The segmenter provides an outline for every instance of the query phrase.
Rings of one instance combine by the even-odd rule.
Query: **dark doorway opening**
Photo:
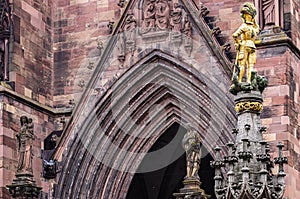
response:
[[[156,142],[149,151],[150,152],[157,151],[167,146],[170,147],[165,153],[161,152],[156,155],[146,156],[145,157],[139,167],[138,172],[134,176],[129,189],[126,199],[172,199],[176,198],[172,194],[179,191],[179,189],[183,187],[182,181],[186,174],[186,156],[181,144],[182,139],[186,131],[183,127],[176,123],[174,123]],[[202,183],[201,188],[205,190],[206,194],[211,195],[211,199],[216,199],[213,188],[214,188],[214,183],[213,179],[215,170],[210,167],[210,161],[214,159],[211,156],[203,146],[202,148],[202,154],[207,154],[202,157],[199,173],[200,179]],[[151,164],[159,165],[160,160],[165,160],[166,158],[170,160],[170,164],[160,166],[162,167],[152,171],[143,172],[143,168],[147,168]]]

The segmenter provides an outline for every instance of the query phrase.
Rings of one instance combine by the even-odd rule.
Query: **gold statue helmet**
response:
[[[241,15],[242,16],[247,13],[248,14],[252,16],[253,19],[256,15],[257,14],[256,9],[254,5],[254,4],[247,2],[242,5],[244,6],[242,6],[240,11]]]

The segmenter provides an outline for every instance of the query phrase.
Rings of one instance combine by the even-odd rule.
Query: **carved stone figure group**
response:
[[[174,3],[174,8],[171,10],[170,6],[167,0],[148,0],[145,5],[143,15],[144,17],[142,27],[142,33],[147,33],[152,31],[167,30],[171,29],[172,30],[176,32],[181,32],[182,30],[182,10],[178,3]]]

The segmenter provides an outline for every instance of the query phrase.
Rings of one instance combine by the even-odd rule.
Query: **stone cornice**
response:
[[[15,100],[30,107],[35,109],[48,115],[53,117],[58,116],[67,115],[71,115],[73,109],[71,108],[53,108],[46,105],[40,103],[23,95],[4,87],[4,86],[1,85],[0,88],[0,94],[1,96],[5,96]]]
[[[285,46],[288,47],[300,60],[300,49],[293,43],[292,39],[284,34],[286,36],[282,37],[275,37],[271,35],[265,36],[262,35],[259,39],[259,40],[256,44],[257,49],[260,50],[258,49],[268,48],[272,48],[281,46]]]

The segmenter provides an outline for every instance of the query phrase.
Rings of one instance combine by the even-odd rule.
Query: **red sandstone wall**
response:
[[[53,5],[51,0],[47,1],[29,0],[14,0],[13,5],[14,40],[14,53],[11,67],[10,68],[10,81],[14,81],[16,84],[16,91],[43,104],[52,106],[52,101],[53,89],[52,85],[53,71],[52,37],[52,13],[51,8]]]
[[[300,50],[300,2],[297,0],[292,0],[291,7],[290,6],[291,18],[291,27],[292,31],[291,33],[293,41]]]
[[[207,0],[201,0],[202,4],[208,8],[210,12],[208,16],[212,16],[216,18],[214,24],[222,29],[222,34],[226,34],[231,37],[232,33],[238,28],[241,23],[240,13],[240,9],[241,5],[245,2],[250,2],[246,0],[237,1],[231,0],[213,0],[215,1]]]
[[[101,53],[97,46],[101,41],[105,47],[105,42],[109,34],[109,30],[107,26],[108,22],[119,18],[121,10],[117,5],[118,0],[105,0],[101,1],[93,0],[56,0],[54,6],[55,6],[54,17],[54,70],[54,95],[55,107],[60,107],[68,104],[69,100],[74,99],[76,103],[90,78],[92,72],[96,66]]]
[[[8,96],[1,94],[0,101],[0,188],[0,198],[9,198],[5,186],[12,183],[16,170],[18,156],[16,141],[16,134],[19,130],[20,126],[19,118],[23,115],[33,118],[35,136],[33,165],[34,175],[38,186],[44,187],[43,191],[48,192],[49,186],[47,182],[41,178],[42,165],[41,152],[41,143],[47,135],[55,129],[54,126],[55,121],[51,114],[44,110],[48,110],[47,106],[52,106],[53,94],[53,85],[52,81],[53,77],[52,28],[52,10],[53,5],[52,0],[14,0],[12,6],[12,10],[14,29],[14,38],[12,63],[9,69],[9,75],[10,81],[14,81],[17,95],[23,98],[31,99],[40,103],[35,105],[25,103],[25,100],[18,100],[14,94]],[[44,104],[45,107],[41,108]]]
[[[10,70],[10,80],[16,82],[16,91],[43,104],[58,107],[67,106],[70,99],[78,100],[98,60],[100,52],[97,48],[99,41],[104,43],[109,34],[107,25],[110,20],[118,20],[122,10],[117,5],[118,0],[51,0],[47,1],[29,0],[14,0],[14,14],[15,36],[13,64]],[[299,126],[300,119],[299,114],[300,109],[299,104],[299,64],[299,59],[289,50],[275,49],[259,49],[257,69],[260,73],[268,76],[270,83],[265,93],[264,109],[262,123],[270,129],[266,139],[272,141],[283,140],[287,146],[285,152],[289,159],[286,194],[292,199],[297,197],[300,193],[299,180],[299,167],[298,163],[300,151],[299,141],[300,137]],[[53,118],[15,101],[9,102],[8,98],[3,98],[0,108],[2,121],[0,139],[0,177],[0,186],[4,186],[13,180],[17,156],[15,149],[15,134],[19,127],[19,117],[23,114],[33,117],[35,124],[36,139],[35,144],[36,155],[34,159],[35,169],[35,177],[39,185],[45,186],[44,191],[47,191],[48,184],[40,178],[41,167],[40,150],[40,143],[54,128]],[[221,0],[202,0],[203,5],[207,6],[210,11],[209,16],[214,16],[214,23],[221,28],[223,34],[230,36],[241,23],[239,15],[240,4],[247,1]],[[299,19],[300,5],[298,0],[293,0],[291,4],[286,0],[284,10],[287,22],[290,16],[291,36],[295,44],[300,48],[300,40]],[[109,72],[106,76],[112,76]],[[286,23],[287,29],[290,24]]]

